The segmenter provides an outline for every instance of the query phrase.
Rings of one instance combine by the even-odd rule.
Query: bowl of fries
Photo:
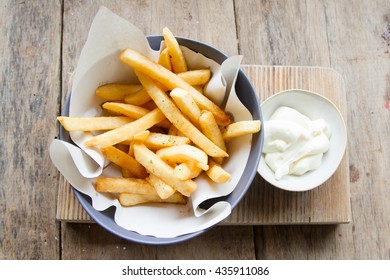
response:
[[[187,49],[221,66],[229,59],[226,55],[211,46],[188,38],[174,37],[168,29],[163,29],[163,36],[146,36],[150,48],[160,53],[157,60],[150,59],[141,51],[130,48],[122,49],[116,56],[126,67],[130,67],[139,83],[101,82],[94,88],[93,104],[98,104],[98,110],[78,116],[72,116],[72,110],[81,104],[72,105],[73,90],[69,95],[62,114],[58,119],[60,123],[60,138],[70,152],[57,152],[61,149],[51,148],[51,157],[57,167],[73,187],[77,199],[94,221],[107,230],[123,239],[146,244],[170,244],[190,239],[203,233],[227,217],[245,194],[257,172],[264,137],[261,128],[262,117],[257,95],[245,74],[238,68],[235,74],[233,83],[227,82],[210,68],[197,69],[180,50]],[[209,99],[206,87],[214,77],[230,94],[222,106]],[[74,168],[61,162],[64,157],[73,159]],[[88,174],[90,166],[96,166],[97,161],[98,173]],[[89,165],[90,159],[80,148],[85,150],[96,162]],[[88,163],[81,168],[80,160]],[[69,147],[69,143],[81,148]],[[88,70],[83,77],[89,75]],[[61,170],[60,165],[66,165]]]

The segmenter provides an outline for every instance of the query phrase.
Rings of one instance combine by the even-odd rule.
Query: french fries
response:
[[[135,157],[139,163],[143,165],[150,173],[160,178],[165,182],[170,185],[185,196],[189,196],[197,187],[195,182],[191,180],[187,180],[183,181],[179,179],[174,176],[173,168],[170,166],[152,151],[148,149],[145,145],[136,143],[138,144],[134,144],[134,153]]]
[[[259,132],[261,127],[261,123],[260,120],[255,120],[251,121],[241,121],[233,123],[227,126],[224,131],[222,135],[225,140],[230,140],[234,138],[242,136]]]
[[[123,178],[97,178],[95,182],[95,188],[98,192],[115,194],[119,194],[118,198],[120,202],[123,206],[131,206],[144,203],[157,202],[174,203],[185,204],[186,202],[185,198],[179,193],[173,192],[165,198],[161,198],[154,187],[150,184],[145,179]]]
[[[206,84],[210,79],[211,77],[211,73],[210,69],[200,69],[198,70],[193,70],[179,73],[178,76],[184,80],[189,84],[193,86],[197,86]]]
[[[173,70],[171,60],[168,52],[168,48],[164,48],[166,49],[162,50],[159,56],[159,58],[158,63],[167,69],[171,71]]]
[[[151,127],[165,119],[164,115],[159,109],[155,109],[142,117],[132,122],[115,129],[96,136],[89,140],[83,144],[87,147],[97,146],[103,148],[114,145],[121,142],[125,140],[129,140],[136,134]]]
[[[181,145],[177,146],[173,146],[161,149],[156,152],[157,156],[169,163],[173,163],[192,162],[198,167],[204,170],[208,170],[208,157],[206,153],[200,149],[194,146],[190,145]]]
[[[150,112],[149,111],[149,110],[142,107],[130,104],[121,103],[117,102],[107,102],[103,103],[102,108],[110,111],[116,113],[124,115],[130,117],[134,119],[138,119],[143,116]]]
[[[171,135],[159,133],[155,133],[151,132],[145,140],[144,143],[149,149],[154,150],[158,150],[164,148],[173,146],[189,144],[190,140],[186,137],[181,136]]]
[[[130,150],[130,146],[126,144],[122,143],[118,143],[120,144],[115,145],[116,148],[125,153],[129,155],[134,158],[134,156]],[[130,178],[135,177],[135,176],[131,171],[124,167],[121,167],[121,171],[122,177],[126,178]]]
[[[206,173],[210,178],[212,180],[215,182],[220,183],[224,183],[231,179],[231,175],[222,168],[222,166],[210,159],[209,164],[210,167],[209,168],[206,172]]]
[[[188,92],[179,88],[176,88],[170,92],[170,96],[173,100],[174,102],[183,114],[188,117],[191,122],[197,127],[199,127],[199,124],[200,110],[194,100]]]
[[[174,167],[174,175],[181,180],[193,179],[199,176],[203,170],[194,162],[192,162],[188,161],[190,162],[185,162],[181,163]]]
[[[155,189],[144,179],[130,178],[113,178],[108,177],[104,178],[97,178],[95,181],[95,188],[98,192],[117,193],[128,193],[148,195],[155,195],[156,193]]]
[[[145,178],[147,177],[147,173],[145,168],[137,161],[131,156],[128,154],[112,146],[108,146],[110,147],[102,148],[102,152],[105,157],[112,162],[123,168],[127,170],[137,178]]]
[[[203,110],[200,115],[199,120],[199,124],[202,132],[214,143],[223,150],[227,152],[226,144],[219,127],[212,113],[208,111],[204,110]],[[219,157],[214,157],[213,160],[220,164],[222,164],[223,158]]]
[[[161,52],[156,63],[135,50],[125,49],[120,56],[121,61],[132,68],[138,79],[140,84],[121,84],[115,83],[99,86],[96,90],[96,95],[103,100],[102,105],[105,115],[112,114],[113,116],[82,118],[58,117],[59,121],[67,131],[101,131],[101,133],[84,142],[84,146],[98,148],[107,160],[121,168],[122,178],[97,177],[94,185],[97,192],[108,193],[117,198],[122,206],[132,206],[145,203],[187,203],[187,199],[197,188],[196,178],[204,172],[211,181],[221,184],[228,182],[232,176],[222,167],[223,158],[230,157],[226,143],[236,137],[259,132],[261,128],[260,120],[231,123],[231,116],[202,94],[202,89],[212,76],[210,69],[189,69],[179,44],[168,28],[164,28],[163,34],[167,47]]]
[[[157,193],[161,199],[166,199],[168,198],[175,193],[175,189],[166,183],[158,177],[152,173],[151,173],[147,179],[146,177],[146,179],[154,188]]]
[[[131,49],[125,49],[120,56],[120,60],[131,67],[136,71],[144,74],[148,77],[162,84],[170,90],[177,88],[181,88],[189,92],[200,108],[211,111],[214,115],[219,125],[227,125],[231,123],[231,117],[213,102],[177,75],[140,53]]]
[[[186,61],[179,44],[178,43],[176,39],[170,30],[166,27],[164,28],[163,29],[163,36],[167,46],[167,51],[171,59],[172,68],[174,73],[179,73],[187,71],[188,69]]]
[[[102,108],[112,112],[114,113],[121,114],[127,116],[132,119],[129,120],[131,120],[138,119],[144,116],[151,111],[152,108],[147,109],[146,106],[142,107],[130,104],[126,104],[117,102],[105,102],[102,106]],[[167,120],[163,120],[157,124],[155,125],[164,127],[168,128],[172,125]]]
[[[131,123],[132,119],[128,117],[119,116],[105,117],[85,117],[77,118],[65,117],[61,116],[56,118],[67,131],[90,131],[109,130],[118,128],[126,124]]]
[[[125,102],[129,104],[136,105],[142,105],[146,103],[151,100],[150,96],[148,94],[145,89],[142,88],[142,89],[132,94],[127,95],[124,99]]]
[[[185,117],[183,115],[168,96],[154,83],[152,79],[142,73],[136,72],[137,76],[144,87],[160,109],[174,126],[182,133],[197,145],[201,147],[208,155],[218,157],[225,157],[229,155],[217,146],[203,134]]]

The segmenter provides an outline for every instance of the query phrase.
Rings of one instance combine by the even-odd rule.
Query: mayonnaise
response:
[[[281,106],[272,115],[269,120],[264,123],[264,141],[263,152],[265,155],[265,161],[270,168],[275,172],[275,179],[279,180],[284,176],[288,174],[293,175],[301,175],[311,170],[317,169],[321,165],[323,154],[329,150],[331,132],[329,126],[323,119],[311,120],[307,117],[296,110],[289,107]]]

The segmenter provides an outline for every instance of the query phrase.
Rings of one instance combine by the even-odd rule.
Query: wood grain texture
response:
[[[350,171],[352,223],[335,227],[331,226],[297,227],[293,226],[281,227],[255,227],[257,258],[318,259],[390,259],[389,227],[390,223],[390,208],[386,198],[390,195],[388,171],[390,164],[389,111],[386,107],[390,90],[389,84],[390,60],[387,43],[383,39],[381,35],[385,32],[390,21],[390,3],[382,1],[299,1],[244,1],[236,0],[235,5],[240,51],[244,55],[246,63],[257,64],[305,65],[331,66],[345,78],[347,100],[349,165]],[[251,17],[248,24],[248,14],[257,15]]]
[[[198,259],[240,259],[249,260],[255,258],[253,235],[252,227],[215,227],[202,235],[183,243],[164,246],[152,246],[133,243],[119,238],[106,231],[96,224],[81,224],[63,223],[63,241],[62,259],[124,259],[128,260],[137,259]]]
[[[239,40],[240,53],[244,55],[243,63],[250,64],[278,65],[313,66],[330,66],[330,60],[328,48],[328,36],[326,26],[327,20],[326,15],[320,12],[326,4],[321,1],[276,1],[236,0],[235,4],[237,28],[237,32]]]
[[[26,2],[0,1],[0,82],[1,86],[0,113],[1,149],[0,166],[0,259],[46,259],[57,258],[59,254],[59,231],[58,224],[54,223],[58,180],[58,174],[49,157],[48,149],[50,142],[58,133],[57,125],[51,121],[58,115],[60,90],[61,10],[61,5],[58,1],[44,2],[32,1]]]
[[[349,145],[354,148],[350,155],[351,184],[352,196],[352,213],[355,221],[351,229],[354,248],[354,258],[373,259],[390,259],[390,241],[388,237],[390,232],[390,206],[387,198],[390,194],[390,183],[388,170],[390,166],[390,111],[385,105],[390,98],[390,56],[388,52],[388,47],[381,36],[390,21],[390,2],[373,1],[369,3],[359,2],[351,6],[344,3],[334,3],[327,8],[327,13],[333,15],[335,21],[329,25],[329,37],[334,39],[330,42],[331,63],[345,76],[346,82],[349,86],[348,91],[349,114],[351,121],[348,132],[356,137],[350,137]],[[346,25],[352,30],[362,30],[358,32],[350,32],[346,30],[337,30],[337,26]],[[364,22],[359,21],[357,17],[364,18]]]

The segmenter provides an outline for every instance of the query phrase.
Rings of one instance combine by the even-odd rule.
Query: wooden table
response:
[[[0,24],[1,32],[0,49],[1,111],[0,128],[1,132],[0,189],[0,259],[390,259],[390,207],[388,201],[390,195],[388,170],[390,165],[390,2],[385,0],[369,1],[247,1],[243,0],[157,1],[2,1],[0,3]],[[347,105],[349,174],[351,209],[349,223],[321,225],[275,225],[227,224],[215,227],[193,240],[170,246],[147,246],[120,239],[93,223],[70,223],[56,220],[58,193],[61,176],[50,160],[48,148],[52,140],[58,136],[58,125],[54,120],[60,113],[66,96],[71,73],[74,69],[93,18],[101,4],[138,26],[146,34],[160,34],[163,27],[167,26],[178,36],[190,37],[211,44],[228,55],[243,54],[245,64],[309,66],[331,67],[344,77]]]

